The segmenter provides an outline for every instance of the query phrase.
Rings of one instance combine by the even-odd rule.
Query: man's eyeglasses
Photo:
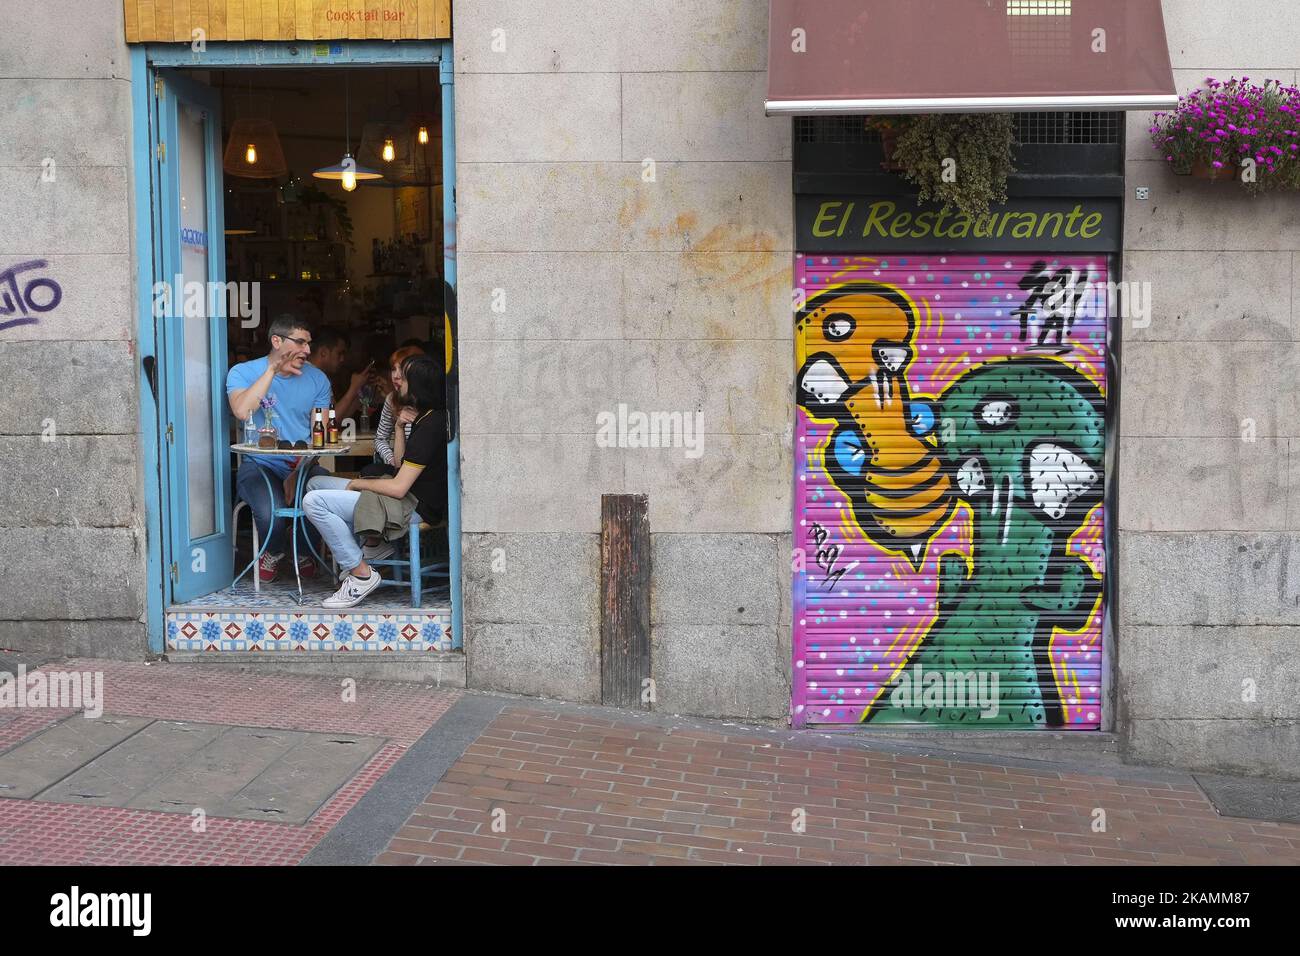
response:
[[[290,336],[278,336],[283,339],[294,342],[301,347],[309,347],[311,344],[311,340]]]

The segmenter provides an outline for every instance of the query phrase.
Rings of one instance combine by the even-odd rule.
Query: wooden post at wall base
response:
[[[654,697],[651,683],[650,605],[651,561],[647,495],[603,495],[601,531],[601,677],[602,703],[611,706],[651,709]]]

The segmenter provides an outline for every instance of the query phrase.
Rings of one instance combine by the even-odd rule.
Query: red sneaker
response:
[[[309,556],[300,556],[297,565],[299,577],[303,579],[313,579],[317,573],[317,566],[314,560]]]
[[[277,575],[278,565],[283,555],[274,555],[268,552],[263,554],[259,561],[257,571],[259,579],[262,583],[268,583],[274,581]]]

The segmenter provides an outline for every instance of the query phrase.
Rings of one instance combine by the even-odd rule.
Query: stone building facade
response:
[[[647,494],[652,553],[651,646],[657,710],[776,722],[790,715],[794,387],[791,120],[764,116],[768,11],[762,0],[576,3],[571,0],[455,0],[453,11],[456,103],[464,659],[468,687],[591,702],[600,701],[601,495]],[[1259,199],[1174,177],[1148,143],[1149,114],[1128,115],[1123,275],[1152,285],[1154,311],[1149,327],[1124,326],[1118,401],[1118,627],[1107,695],[1109,727],[1127,761],[1260,774],[1300,776],[1300,558],[1293,442],[1300,442],[1295,369],[1300,348],[1300,204],[1294,194]],[[137,273],[142,264],[132,152],[132,82],[120,0],[47,0],[36,14],[5,17],[0,69],[0,271],[39,258],[64,291],[59,308],[35,323],[0,327],[0,449],[10,466],[0,518],[7,544],[0,565],[0,646],[44,654],[140,659],[149,654],[149,530],[140,403],[147,387],[137,356]],[[1300,7],[1261,1],[1163,0],[1178,90],[1232,74],[1296,82]],[[702,454],[598,444],[596,417],[620,409],[704,414]]]

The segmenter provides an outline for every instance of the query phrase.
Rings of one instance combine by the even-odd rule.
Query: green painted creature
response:
[[[1054,627],[1076,632],[1086,624],[1098,601],[1101,584],[1086,563],[1068,552],[1068,541],[1101,497],[1105,434],[1104,402],[1097,388],[1066,364],[1047,358],[1019,358],[985,364],[963,375],[944,392],[936,409],[939,448],[959,498],[969,504],[974,516],[973,555],[945,552],[940,558],[938,617],[901,673],[886,688],[863,719],[875,723],[957,723],[996,727],[1060,726],[1064,721],[1055,680],[1038,678],[1050,673],[1049,644]]]

